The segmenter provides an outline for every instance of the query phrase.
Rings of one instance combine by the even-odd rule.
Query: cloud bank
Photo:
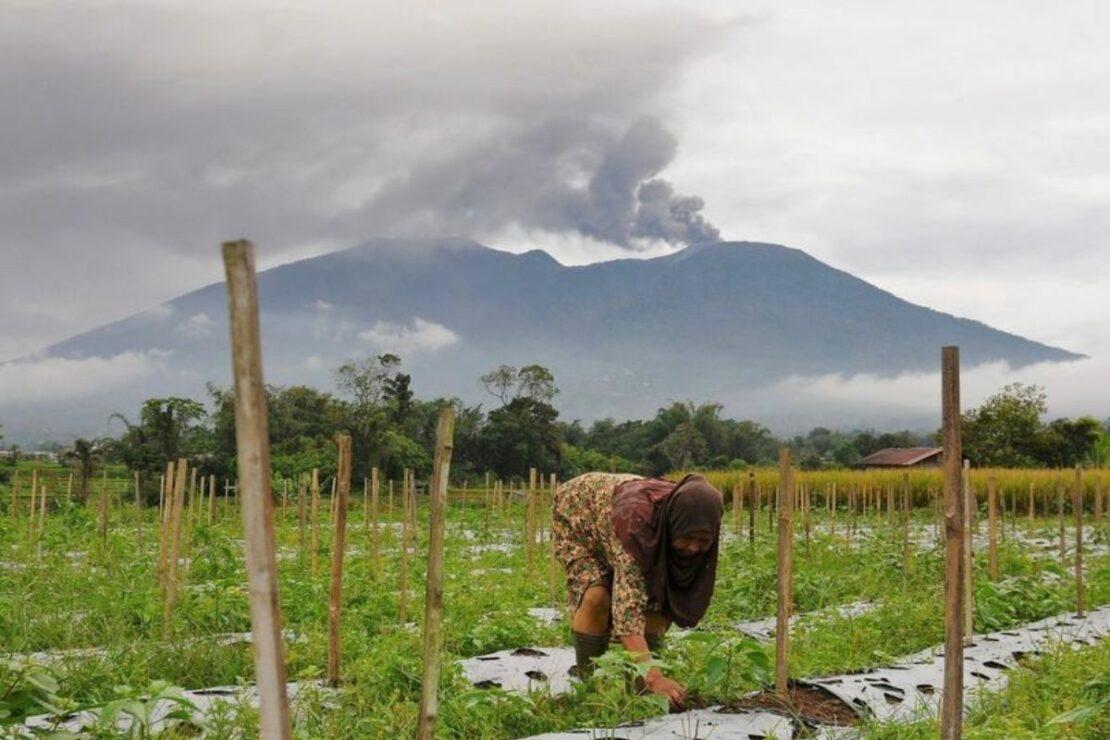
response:
[[[159,350],[137,352],[131,351],[108,357],[93,357],[77,359],[59,358],[44,358],[0,364],[0,404],[16,405],[39,402],[53,402],[85,398],[119,389],[147,378],[156,373],[165,371],[170,353]]]

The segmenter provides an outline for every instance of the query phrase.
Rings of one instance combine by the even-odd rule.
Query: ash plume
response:
[[[633,249],[648,240],[661,240],[671,244],[693,244],[720,240],[720,232],[701,214],[705,203],[700,197],[679,195],[671,183],[657,176],[677,153],[677,140],[653,117],[642,117],[626,129],[578,119],[554,118],[510,134],[499,133],[453,156],[416,167],[405,176],[391,181],[356,215],[357,220],[384,225],[393,233],[443,233],[492,234],[509,225],[558,233],[573,233]]]

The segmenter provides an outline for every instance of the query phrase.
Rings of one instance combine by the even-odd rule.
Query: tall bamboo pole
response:
[[[406,468],[403,472],[403,480],[401,490],[401,528],[399,586],[399,596],[398,607],[400,624],[404,625],[407,620],[408,578],[408,547],[409,521],[407,501],[408,483],[408,471]]]
[[[1034,499],[1035,484],[1030,481],[1029,488],[1028,515],[1028,524],[1029,532],[1032,533],[1035,527],[1035,497]]]
[[[140,553],[144,553],[143,526],[143,511],[141,498],[140,477],[140,473],[135,470],[134,477],[135,499],[138,549]]]
[[[749,509],[748,522],[749,545],[754,547],[755,539],[756,519],[760,505],[758,489],[756,485],[754,471],[749,471],[748,478]]]
[[[430,521],[424,626],[423,665],[422,686],[417,737],[421,740],[434,740],[438,715],[438,693],[440,654],[442,642],[442,626],[446,500],[453,444],[454,414],[450,405],[441,410],[437,427],[437,441],[432,482],[429,489]]]
[[[998,500],[997,479],[991,475],[988,480],[988,535],[989,539],[988,546],[988,578],[993,582],[998,580]]]
[[[335,526],[332,553],[328,616],[328,667],[327,674],[328,684],[334,688],[339,686],[340,651],[340,608],[346,528],[347,509],[351,480],[351,437],[346,434],[339,434],[336,438],[338,464],[336,489],[338,497],[335,507]]]
[[[1064,518],[1064,486],[1061,482],[1057,482],[1056,489],[1057,501],[1058,535],[1058,543],[1059,555],[1061,562],[1066,561],[1066,538]]]
[[[779,467],[778,506],[777,596],[776,653],[776,691],[781,697],[786,698],[788,689],[789,624],[793,606],[793,520],[794,486],[791,456],[788,448],[780,450]]]
[[[210,474],[208,487],[209,491],[208,510],[208,525],[212,526],[215,520],[216,485],[216,481],[215,474]]]
[[[1073,497],[1073,505],[1075,518],[1076,538],[1076,549],[1074,569],[1075,575],[1077,614],[1078,618],[1083,618],[1085,614],[1085,593],[1083,569],[1084,565],[1083,556],[1083,532],[1084,490],[1082,467],[1077,465],[1075,469],[1075,489]]]
[[[9,513],[13,521],[18,520],[19,506],[20,480],[20,474],[17,468],[14,476],[11,491],[11,503]]]
[[[964,629],[961,623],[964,607],[964,576],[965,553],[962,541],[965,535],[964,516],[967,499],[961,476],[962,444],[960,422],[960,383],[959,352],[958,347],[944,347],[942,351],[942,429],[944,452],[944,498],[946,539],[945,554],[945,627],[944,682],[941,711],[941,740],[958,740],[962,735],[964,659],[963,654]]]
[[[310,571],[313,576],[317,574],[319,539],[319,484],[318,469],[314,467],[311,474],[311,501],[310,524],[311,531],[310,560]]]
[[[163,477],[162,496],[162,502],[159,520],[159,556],[157,578],[158,585],[160,589],[164,588],[167,574],[168,562],[168,543],[170,528],[170,519],[172,512],[172,502],[174,497],[175,465],[174,461],[168,461],[165,473]]]
[[[172,633],[174,613],[177,593],[179,549],[185,491],[187,479],[187,461],[182,457],[177,463],[174,487],[173,513],[168,544],[169,556],[163,626],[163,638],[168,640]]]
[[[379,509],[379,472],[377,466],[371,468],[371,507],[372,529],[372,560],[375,572],[377,571],[379,562],[380,548]]]
[[[32,468],[31,497],[29,509],[29,518],[28,539],[33,536],[33,532],[36,508],[35,507],[38,490],[38,468]]]
[[[963,501],[963,522],[964,530],[962,543],[964,563],[962,572],[963,576],[963,609],[965,641],[970,643],[973,635],[974,602],[973,597],[973,565],[971,521],[974,492],[970,482],[970,462],[964,459],[962,473]]]
[[[264,392],[253,247],[248,241],[224,244],[224,259],[227,276],[236,413],[236,428],[239,480],[237,488],[242,489],[242,510],[256,675],[260,705],[260,736],[269,740],[288,740],[290,734],[280,608],[274,543],[267,412]]]
[[[902,546],[903,574],[908,576],[910,572],[911,556],[910,531],[909,525],[911,496],[909,474],[908,472],[903,472],[901,487],[901,504]]]
[[[99,528],[102,545],[106,546],[108,530],[109,498],[108,485],[108,472],[106,468],[102,474],[102,480],[99,511]]]

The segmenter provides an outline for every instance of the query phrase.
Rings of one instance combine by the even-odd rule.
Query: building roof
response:
[[[880,450],[859,460],[857,466],[879,466],[906,467],[918,464],[943,453],[943,448],[937,447],[916,447],[912,448],[888,448]]]

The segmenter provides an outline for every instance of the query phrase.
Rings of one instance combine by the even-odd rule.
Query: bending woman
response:
[[[714,587],[723,505],[723,495],[699,475],[688,475],[678,483],[629,475],[588,473],[564,483],[555,493],[553,530],[555,552],[566,571],[579,677],[591,671],[591,661],[605,652],[612,636],[642,662],[661,647],[662,637],[672,623],[691,628],[701,620],[710,602]],[[645,686],[653,693],[665,696],[677,707],[685,702],[685,688],[654,667],[645,676]]]

